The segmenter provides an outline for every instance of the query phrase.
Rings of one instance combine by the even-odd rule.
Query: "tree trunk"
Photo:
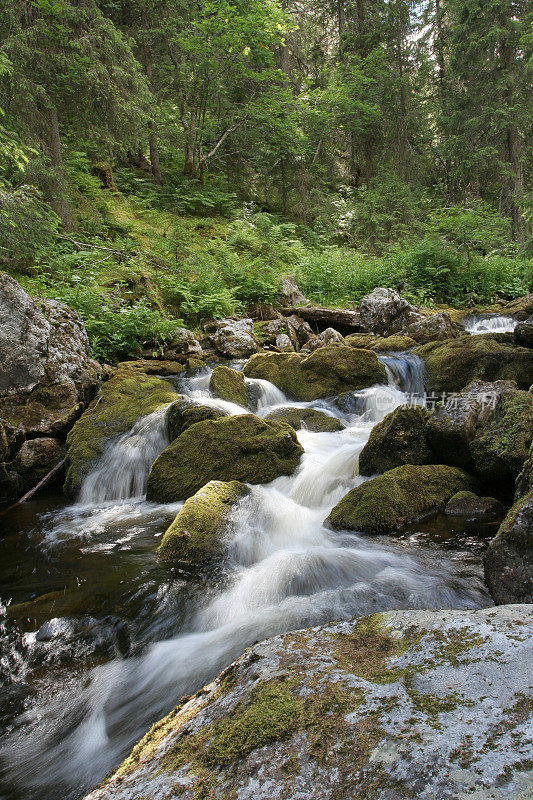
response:
[[[150,120],[150,129],[149,144],[151,168],[151,172],[154,182],[161,183],[162,178],[159,157],[157,127],[153,115]],[[151,50],[149,44],[145,43],[142,48],[144,66],[152,95],[155,101],[153,86],[153,75]]]
[[[45,149],[50,159],[54,173],[53,187],[51,193],[51,203],[52,207],[59,217],[66,232],[72,232],[75,228],[75,222],[68,198],[67,183],[63,165],[61,144],[57,112],[54,106],[45,109],[47,136],[45,144]]]
[[[521,154],[521,141],[519,133],[515,125],[510,125],[507,132],[507,143],[508,159],[510,166],[511,174],[509,184],[510,184],[509,199],[509,209],[511,218],[512,234],[513,240],[520,243],[524,242],[525,234],[521,208],[524,194],[523,173]]]

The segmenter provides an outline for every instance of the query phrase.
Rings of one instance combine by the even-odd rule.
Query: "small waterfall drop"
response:
[[[78,502],[83,505],[95,505],[113,501],[120,501],[144,495],[149,471],[156,458],[169,444],[167,421],[168,405],[149,415],[138,419],[132,429],[107,443],[103,455],[98,463],[83,481]]]
[[[426,392],[427,377],[424,361],[418,355],[408,352],[397,352],[378,355],[379,360],[385,367],[389,383],[397,387],[413,399],[418,398],[423,399]]]
[[[262,416],[261,412],[268,411],[274,406],[285,405],[292,405],[282,391],[272,383],[265,379],[251,378],[246,378],[246,384],[255,405],[255,410],[258,415]]]
[[[463,324],[467,332],[474,335],[489,333],[500,333],[513,332],[518,322],[513,317],[502,315],[471,315],[463,317]]]

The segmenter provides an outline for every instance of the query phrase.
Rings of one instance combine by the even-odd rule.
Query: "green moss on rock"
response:
[[[533,381],[533,360],[530,349],[500,342],[492,337],[480,335],[476,336],[465,335],[455,340],[430,342],[413,351],[424,359],[432,387],[435,391],[458,392],[474,380],[514,380],[519,388],[528,389]]]
[[[168,422],[170,442],[174,441],[185,430],[198,422],[208,419],[219,419],[228,415],[225,412],[212,406],[207,406],[196,402],[185,396],[180,396],[176,401],[171,404],[168,411]]]
[[[267,422],[251,414],[247,414],[199,422],[183,432],[156,460],[148,477],[147,490],[148,499],[163,503],[186,499],[194,494],[209,481],[241,481],[255,484],[269,482],[281,475],[290,475],[298,466],[303,450],[293,429],[285,423],[275,421]]]
[[[472,479],[464,472],[456,468],[440,465],[417,466],[405,465],[391,470],[380,476],[366,482],[352,490],[334,507],[326,522],[335,529],[351,530],[369,533],[390,533],[404,525],[443,508],[453,495],[462,490],[472,489]]]
[[[344,429],[344,427],[338,419],[318,410],[307,408],[287,407],[283,407],[270,412],[265,418],[267,420],[277,420],[285,422],[296,430],[304,427],[309,430],[315,432],[336,432]]]
[[[215,367],[211,376],[209,388],[211,392],[221,399],[242,406],[246,408],[248,402],[244,374],[221,364],[220,365]]]
[[[373,350],[375,352],[397,352],[409,350],[417,346],[417,342],[409,336],[399,334],[383,337],[367,333],[351,334],[345,338],[346,343],[353,347]]]
[[[183,507],[165,533],[158,551],[158,557],[165,561],[178,561],[193,564],[200,564],[218,555],[221,550],[221,538],[227,525],[229,516],[236,503],[250,491],[245,484],[235,481],[227,483],[212,480],[186,501]]]
[[[131,429],[138,419],[154,412],[175,400],[176,392],[168,382],[155,376],[149,376],[135,369],[120,368],[102,387],[100,392],[87,411],[83,413],[70,432],[67,438],[67,447],[66,478],[63,491],[71,498],[78,494],[83,480],[102,453],[105,443],[110,439]]]
[[[253,355],[245,365],[244,372],[247,377],[266,379],[273,383],[289,396],[297,400],[307,401],[336,395],[344,391],[357,390],[379,383],[386,382],[385,368],[378,360],[376,354],[370,351],[340,345],[327,345],[317,349],[307,357],[294,353],[261,352]]]
[[[361,475],[372,475],[378,473],[382,473],[404,464],[420,465],[429,464],[434,460],[430,449],[425,437],[425,428],[429,412],[420,407],[413,407],[405,405],[398,408],[386,416],[384,420],[373,428],[368,441],[359,456],[359,471]]]

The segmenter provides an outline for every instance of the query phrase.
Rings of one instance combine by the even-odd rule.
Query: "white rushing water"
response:
[[[513,317],[501,315],[472,315],[463,318],[463,323],[466,331],[473,335],[477,335],[487,333],[500,333],[511,332],[515,329],[517,322]]]
[[[358,474],[358,456],[374,425],[393,409],[406,402],[406,393],[423,391],[424,373],[415,357],[396,355],[386,361],[391,383],[354,393],[353,413],[341,412],[332,402],[291,403],[268,381],[249,381],[261,415],[280,405],[315,407],[339,418],[347,427],[336,433],[316,433],[303,429],[297,434],[306,452],[296,473],[263,486],[255,486],[235,511],[227,538],[228,552],[223,579],[216,590],[200,598],[186,634],[147,645],[141,655],[95,667],[77,682],[55,690],[52,697],[31,705],[4,746],[2,760],[10,780],[24,787],[26,798],[76,797],[103,778],[153,722],[169,711],[183,695],[198,689],[255,641],[291,629],[393,608],[473,608],[489,604],[481,583],[457,575],[453,560],[442,552],[407,548],[390,540],[331,532],[322,525],[334,504],[351,488],[362,481]],[[143,492],[147,469],[164,444],[164,414],[139,421],[131,432],[113,442],[84,484],[80,503],[51,521],[49,543],[68,537],[87,529],[87,518],[98,518],[97,532],[112,535],[114,519],[131,516],[133,531],[147,513],[153,519],[160,507],[130,498]],[[191,398],[215,405],[230,413],[245,413],[245,409],[212,398],[208,391],[209,371],[190,379],[183,389]]]

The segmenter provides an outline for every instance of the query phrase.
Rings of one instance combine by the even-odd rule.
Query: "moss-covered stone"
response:
[[[477,471],[487,481],[506,483],[514,483],[528,457],[530,446],[533,440],[533,393],[510,390],[502,394],[481,433],[474,438],[470,448]]]
[[[409,350],[417,346],[417,342],[409,336],[397,334],[386,337],[381,337],[373,334],[365,333],[351,334],[345,338],[346,343],[353,347],[358,348],[369,349],[378,352],[399,352]]]
[[[131,429],[138,418],[152,413],[175,399],[176,393],[169,383],[155,376],[149,376],[139,371],[122,368],[109,380],[105,383],[96,399],[75,424],[67,438],[67,469],[64,490],[68,497],[74,497],[78,494],[83,480],[102,453],[105,443],[110,439]]]
[[[494,599],[497,604],[512,603],[533,603],[533,489],[512,506],[501,525],[497,535],[490,543],[484,557],[485,580]]]
[[[452,497],[445,508],[445,514],[452,516],[465,516],[472,520],[481,520],[488,517],[494,517],[501,514],[503,517],[504,507],[497,499],[490,497],[480,497],[473,492],[465,491],[461,491]]]
[[[283,353],[265,352],[256,354],[249,359],[244,369],[245,376],[266,379],[273,383],[289,396],[297,400],[307,401],[336,395],[345,391],[362,389],[377,383],[386,382],[385,368],[378,360],[376,354],[370,351],[347,346],[327,345],[318,349],[306,357],[293,353]]]
[[[267,422],[251,414],[247,414],[200,422],[185,430],[156,460],[148,477],[147,490],[148,499],[163,503],[186,499],[194,494],[209,481],[242,481],[255,484],[269,482],[281,475],[290,475],[298,466],[303,450],[297,439],[295,431],[285,423],[275,421]]]
[[[424,408],[405,405],[398,408],[386,416],[384,420],[373,428],[368,441],[359,456],[359,474],[369,476],[378,473],[382,473],[404,464],[420,465],[429,464],[434,460],[431,451],[425,438],[425,428],[428,417],[428,413]]]
[[[277,420],[285,422],[296,430],[303,427],[314,432],[336,432],[342,430],[344,427],[338,419],[318,410],[309,408],[283,407],[272,411],[264,418],[267,420]]]
[[[236,503],[250,491],[246,485],[237,481],[227,483],[212,480],[186,501],[184,505],[165,533],[158,550],[158,557],[165,561],[176,561],[199,565],[221,553],[221,539],[228,522],[228,517]]]
[[[169,437],[171,442],[175,440],[185,430],[198,422],[208,419],[219,419],[228,415],[225,412],[212,406],[203,405],[194,401],[187,397],[182,395],[170,405],[168,412],[168,419]]]
[[[414,352],[424,359],[432,387],[436,391],[456,392],[461,390],[474,380],[514,380],[519,388],[528,389],[533,382],[533,360],[530,349],[499,342],[491,336],[475,336],[465,335],[455,340],[431,342],[418,348]]]
[[[462,490],[471,490],[473,481],[465,472],[456,468],[440,465],[417,466],[405,465],[391,470],[380,476],[366,482],[352,490],[335,506],[326,521],[332,528],[370,533],[392,533],[401,526],[443,509],[452,496]]]
[[[219,365],[214,368],[210,381],[210,391],[218,397],[223,400],[237,404],[246,408],[248,401],[244,375],[242,373],[223,365]]]
[[[181,362],[174,360],[139,359],[130,361],[122,362],[118,363],[118,370],[121,371],[125,369],[132,370],[137,370],[148,375],[168,376],[181,374],[185,370],[185,366]]]

